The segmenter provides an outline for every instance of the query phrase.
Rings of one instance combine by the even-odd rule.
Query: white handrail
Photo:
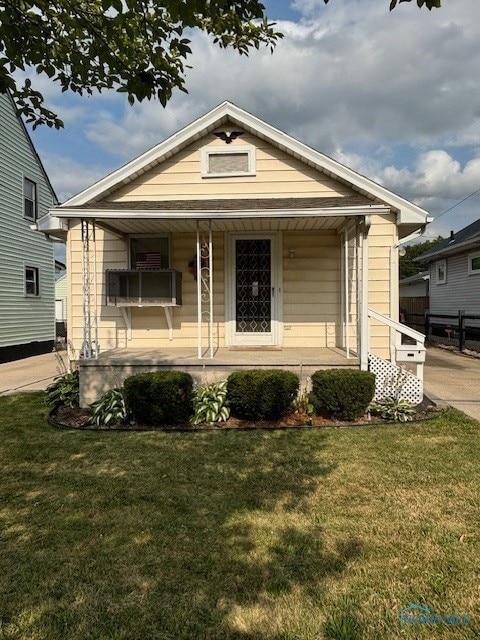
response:
[[[368,316],[380,322],[401,333],[410,337],[415,340],[422,345],[424,345],[425,339],[425,335],[409,327],[390,318],[371,309],[368,309]]]

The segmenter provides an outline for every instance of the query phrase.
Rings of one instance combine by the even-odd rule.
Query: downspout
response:
[[[399,318],[399,259],[399,249],[402,245],[415,239],[424,234],[427,225],[424,225],[418,229],[399,241],[393,244],[390,248],[390,318],[398,322]],[[396,347],[401,341],[401,334],[392,329],[390,331],[390,359],[392,364],[396,364]]]

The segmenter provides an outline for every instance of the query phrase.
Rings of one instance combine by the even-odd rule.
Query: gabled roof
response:
[[[429,271],[424,271],[419,273],[399,280],[399,284],[402,285],[407,284],[411,284],[428,280],[430,279],[430,275]]]
[[[177,153],[191,143],[203,137],[225,123],[230,122],[241,127],[260,138],[302,161],[306,164],[346,184],[362,195],[374,200],[379,200],[399,214],[397,220],[399,224],[424,224],[429,221],[427,212],[421,208],[386,189],[380,185],[325,155],[311,148],[231,103],[226,101],[174,134],[166,140],[110,174],[65,202],[60,208],[69,208],[82,207],[89,204],[94,206],[99,200],[106,199],[111,192],[130,182],[156,165]]]
[[[429,261],[448,254],[458,253],[463,250],[467,251],[477,244],[480,244],[480,218],[466,227],[455,233],[438,245],[418,256],[414,261]]]
[[[6,94],[10,102],[15,114],[33,154],[36,159],[40,169],[51,192],[55,204],[58,204],[58,199],[42,161],[34,145],[25,123],[20,115],[18,115],[17,108],[14,101],[10,91],[7,91]]]

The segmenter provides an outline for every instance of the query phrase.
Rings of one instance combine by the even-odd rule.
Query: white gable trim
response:
[[[75,207],[95,202],[117,188],[133,179],[177,152],[186,145],[201,138],[224,122],[230,120],[311,166],[333,177],[341,180],[361,193],[381,199],[399,213],[397,223],[402,224],[425,224],[428,220],[428,213],[423,209],[386,189],[380,185],[325,155],[311,148],[231,103],[226,101],[167,139],[65,202],[61,207]]]

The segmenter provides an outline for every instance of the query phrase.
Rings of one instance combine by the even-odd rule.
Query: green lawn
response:
[[[55,430],[47,424],[40,393],[0,397],[1,512],[0,551],[0,638],[66,640],[108,639],[123,640],[271,640],[471,638],[480,636],[480,425],[454,410],[429,423],[363,429],[185,433],[84,432]],[[432,613],[470,615],[469,626],[399,625],[398,611],[412,603],[428,604]]]

